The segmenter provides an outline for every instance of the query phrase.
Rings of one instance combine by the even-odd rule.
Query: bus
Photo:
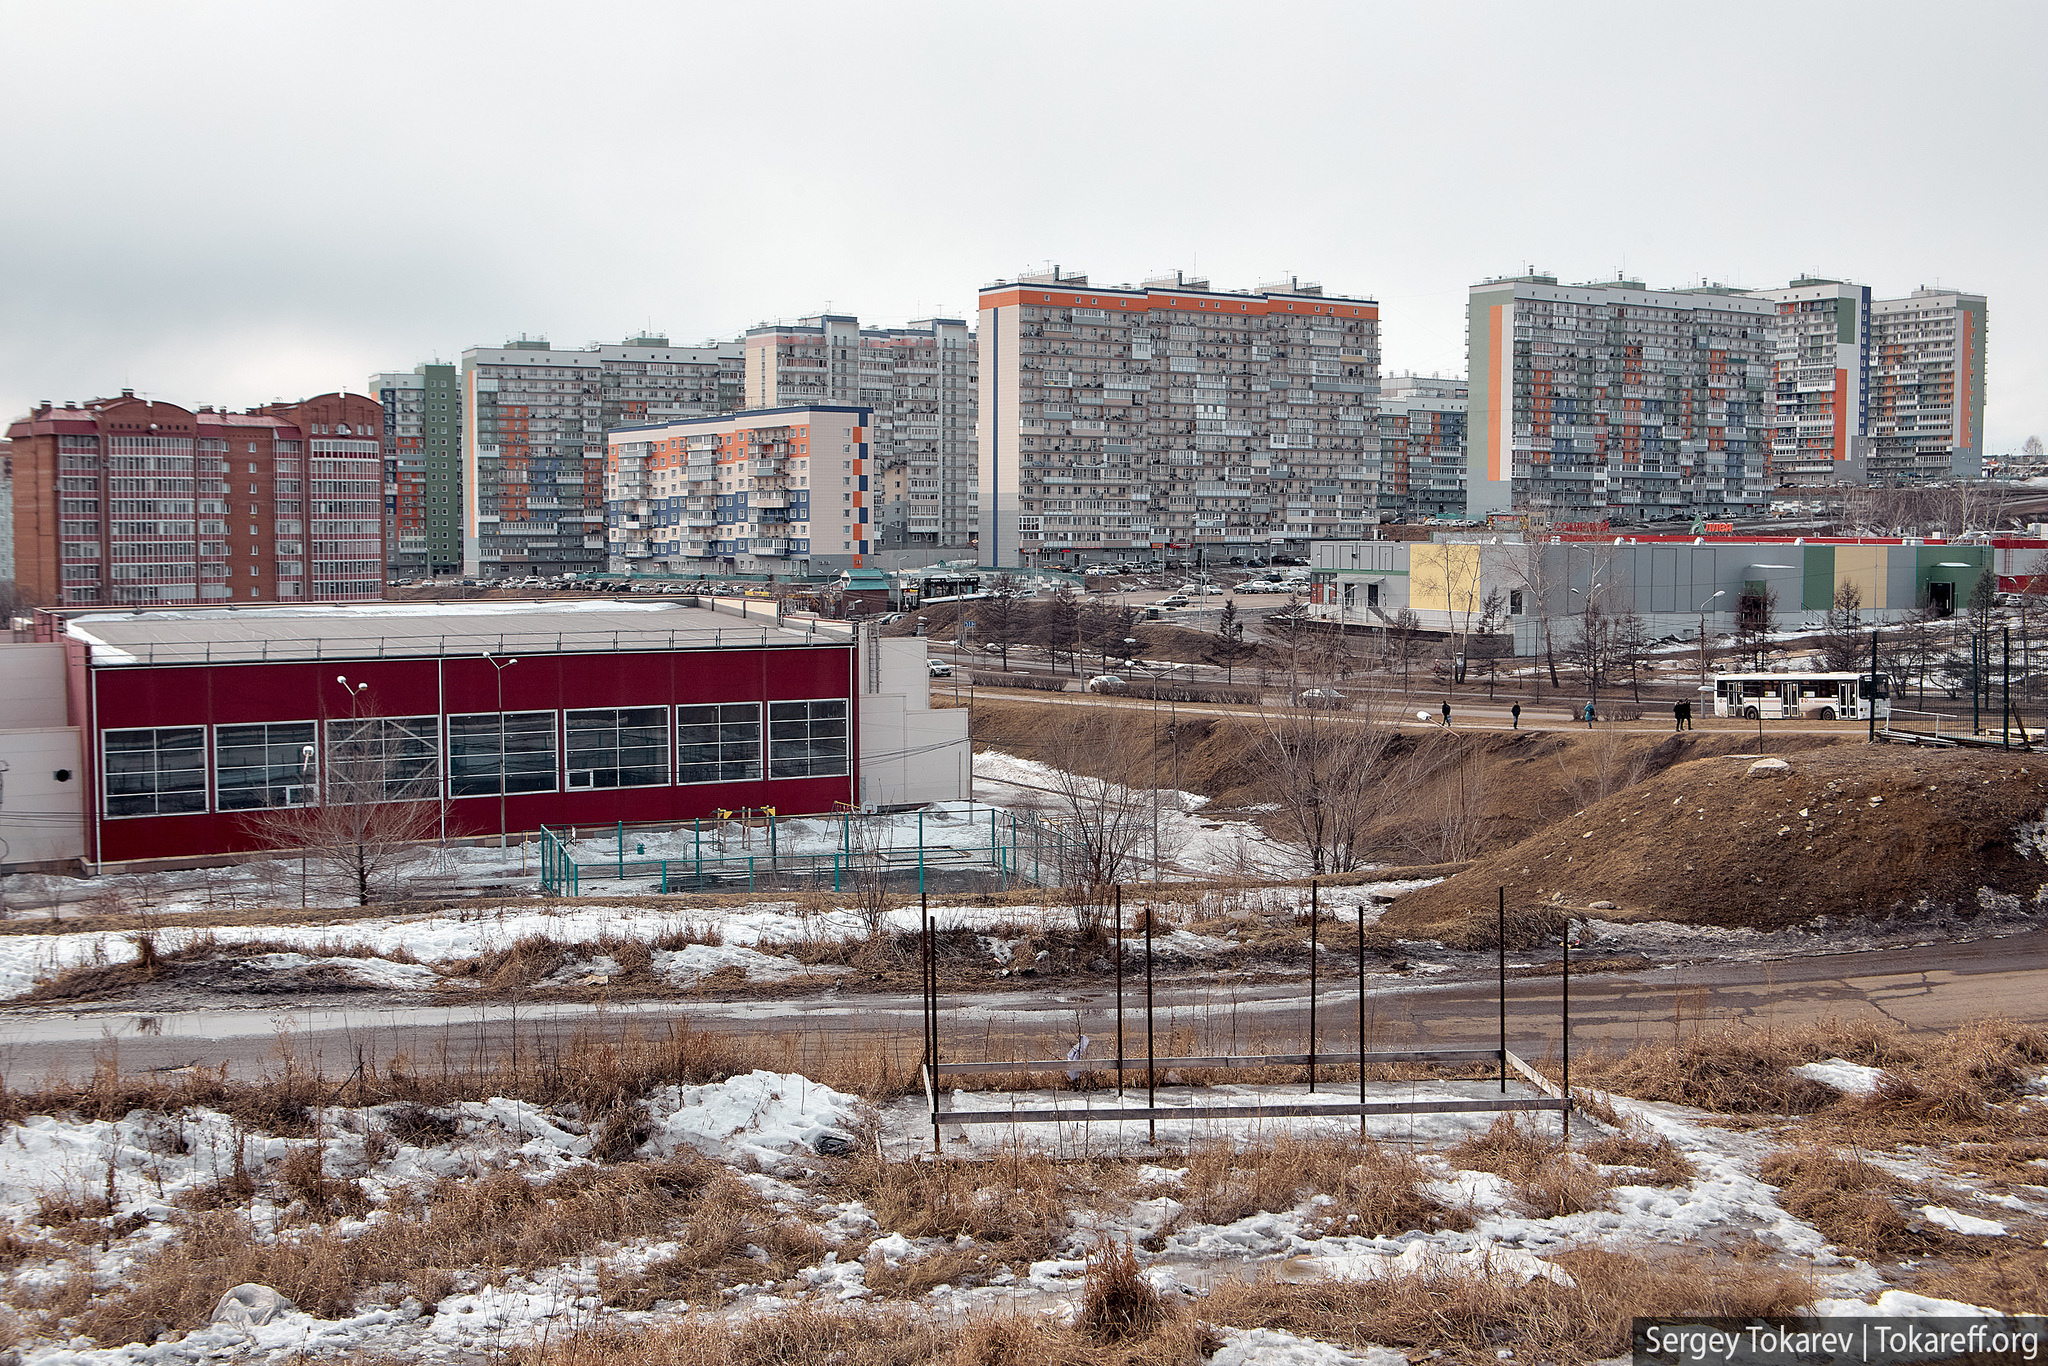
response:
[[[1763,672],[1716,674],[1713,681],[1715,715],[1753,719],[1799,718],[1817,720],[1887,718],[1891,712],[1888,675],[1852,672]]]

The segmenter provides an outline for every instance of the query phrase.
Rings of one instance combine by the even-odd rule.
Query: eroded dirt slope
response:
[[[1443,883],[1402,897],[1382,921],[1395,934],[1439,934],[1495,913],[1497,888],[1506,887],[1510,907],[1595,907],[1595,915],[1729,927],[1779,928],[1823,917],[1973,914],[1984,888],[2032,901],[2048,881],[2048,865],[2027,827],[2048,809],[2048,754],[1929,751],[1881,745],[1841,745],[1787,754],[1788,770],[1753,774],[1753,758],[1723,754],[1681,762],[1552,823]]]

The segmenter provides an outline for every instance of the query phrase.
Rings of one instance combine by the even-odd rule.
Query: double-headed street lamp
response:
[[[482,657],[493,665],[496,683],[499,749],[497,766],[500,825],[500,850],[507,848],[507,820],[506,816],[507,768],[505,716],[503,701],[503,669],[517,663],[517,657],[500,659],[487,651]]]

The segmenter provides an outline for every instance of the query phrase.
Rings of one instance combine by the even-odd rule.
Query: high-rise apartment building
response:
[[[1397,516],[1416,522],[1432,518],[1463,518],[1465,514],[1467,383],[1462,379],[1400,375],[1381,378],[1379,399],[1380,471],[1376,505],[1383,518]]]
[[[960,319],[915,320],[902,329],[862,328],[854,315],[821,315],[750,330],[745,337],[747,407],[761,409],[811,403],[852,404],[872,410],[873,543],[876,550],[969,547],[978,533],[975,458],[976,353],[974,332]]]
[[[15,471],[16,580],[27,601],[55,606],[223,601],[346,601],[380,598],[383,578],[382,408],[364,395],[337,393],[235,413],[148,401],[124,390],[120,397],[58,407],[47,401],[9,427]]]
[[[1772,302],[1777,308],[1774,363],[1775,396],[1770,448],[1770,471],[1775,485],[1864,478],[1867,460],[1869,373],[1872,309],[1869,287],[1818,278],[1800,278],[1783,288],[1753,291],[1752,296]]]
[[[1592,520],[1615,514],[1632,520],[1750,514],[1770,502],[1769,452],[1775,420],[1776,305],[1726,289],[1650,290],[1631,280],[1562,287],[1549,275],[1495,279],[1472,287],[1468,304],[1469,375],[1467,516],[1521,509],[1557,520]]]
[[[583,350],[556,350],[544,340],[513,340],[501,348],[476,348],[463,352],[461,381],[463,573],[485,577],[601,571],[607,567],[605,520],[605,432],[611,427],[737,407],[744,379],[744,355],[738,343],[696,348],[674,347],[660,336],[640,336]]]
[[[452,364],[422,364],[410,372],[382,372],[369,377],[370,393],[384,408],[385,507],[387,571],[396,575],[435,575],[461,572],[461,412],[459,375]]]
[[[1330,296],[1292,280],[1241,293],[1212,292],[1206,281],[1180,275],[1106,288],[1057,270],[983,287],[978,318],[981,562],[1002,567],[1117,557],[1132,549],[1251,546],[1359,537],[1370,519],[1380,450],[1376,414],[1379,350],[1377,305],[1370,299]]]
[[[609,433],[608,485],[614,564],[639,572],[825,572],[863,566],[873,551],[870,409],[856,405],[807,404],[622,427]]]
[[[14,578],[14,547],[12,493],[13,487],[13,472],[10,441],[0,437],[0,572],[11,583]]]
[[[1985,354],[1989,332],[1986,296],[1950,290],[1920,288],[1904,298],[1877,301],[1872,310],[1869,477],[1874,483],[1981,476],[1984,448]]]

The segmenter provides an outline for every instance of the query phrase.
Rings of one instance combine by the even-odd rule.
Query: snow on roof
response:
[[[788,647],[846,643],[846,632],[808,621],[799,628],[697,607],[693,600],[650,602],[593,599],[560,601],[394,602],[345,605],[188,608],[83,613],[67,619],[66,634],[90,646],[94,666],[460,655]]]

